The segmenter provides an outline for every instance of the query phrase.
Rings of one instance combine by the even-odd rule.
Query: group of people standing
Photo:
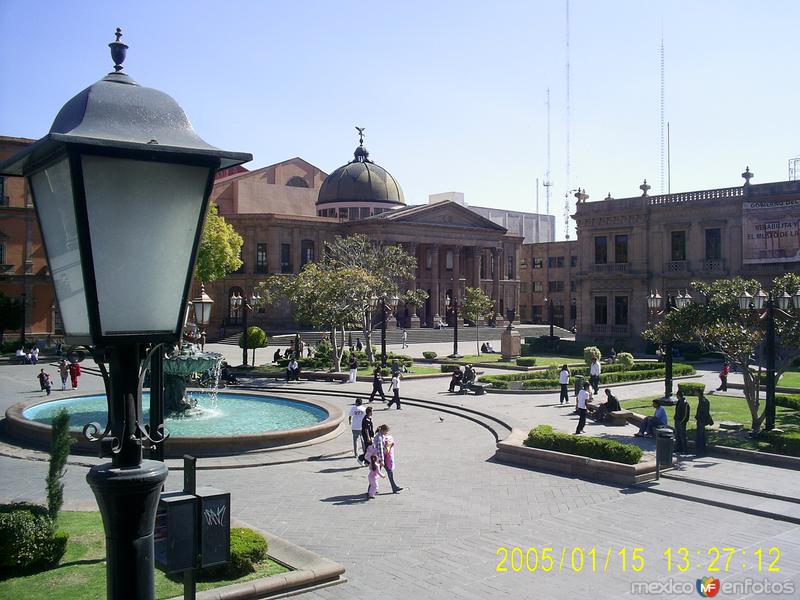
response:
[[[69,362],[65,359],[61,359],[58,365],[59,373],[62,384],[61,391],[67,390],[67,380],[69,379],[73,390],[78,387],[78,379],[81,374],[80,364],[76,362]],[[41,389],[49,396],[52,389],[52,377],[42,368],[37,376]]]
[[[368,499],[373,499],[378,492],[380,479],[388,477],[393,493],[397,493],[404,489],[396,484],[394,477],[395,465],[395,442],[388,425],[383,424],[374,429],[372,417],[373,411],[372,407],[363,408],[363,402],[361,398],[357,398],[354,406],[349,410],[348,419],[351,426],[354,456],[360,465],[368,467],[368,482],[367,495]],[[358,453],[359,441],[361,445],[362,453]],[[385,475],[381,472],[381,468],[385,471]]]
[[[20,364],[30,364],[34,365],[38,364],[39,358],[39,349],[37,346],[33,346],[26,351],[21,347],[17,349],[15,354],[17,359]]]

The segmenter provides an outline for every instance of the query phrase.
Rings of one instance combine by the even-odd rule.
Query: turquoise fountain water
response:
[[[172,437],[208,437],[242,435],[307,427],[323,421],[330,416],[326,410],[316,406],[283,398],[239,393],[211,393],[190,391],[189,396],[196,402],[194,408],[186,415],[176,414],[167,417],[165,425]],[[70,415],[71,428],[79,431],[85,423],[96,421],[104,428],[107,421],[107,404],[105,395],[90,395],[43,403],[26,408],[22,415],[30,420],[48,424],[61,408],[66,408]],[[149,395],[146,391],[143,395],[144,421],[147,421]]]

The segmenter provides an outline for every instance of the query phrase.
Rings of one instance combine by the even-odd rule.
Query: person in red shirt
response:
[[[727,362],[725,362],[720,372],[719,376],[721,384],[717,391],[727,391],[727,380],[730,370],[729,366]]]
[[[71,380],[72,388],[75,389],[78,387],[78,378],[81,374],[80,367],[78,363],[72,363],[69,367],[69,372]]]

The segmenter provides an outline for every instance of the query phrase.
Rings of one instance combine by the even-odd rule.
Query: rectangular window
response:
[[[521,304],[520,307],[520,318],[524,320],[527,320],[527,305]]]
[[[233,274],[241,274],[245,273],[245,262],[243,259],[242,251],[243,253],[243,247],[241,247],[239,253],[239,258],[242,262],[241,261],[241,266],[236,270],[231,273]]]
[[[628,263],[628,235],[615,235],[615,263]]]
[[[268,272],[267,249],[267,243],[257,243],[256,248],[256,273],[264,274]]]
[[[291,244],[283,243],[281,246],[281,273],[285,274],[292,273],[291,254]]]
[[[722,258],[721,245],[721,229],[717,228],[705,229],[705,256],[706,260],[717,260]]]
[[[359,209],[360,220],[361,219],[365,219],[369,217],[370,215],[370,211],[369,207],[363,207]]]
[[[0,176],[0,206],[8,206],[9,204],[8,200],[5,194],[5,178],[2,176]]]
[[[628,325],[628,296],[615,296],[615,325]]]
[[[570,283],[570,291],[572,292],[576,292],[576,282],[575,280],[571,280]]]
[[[453,251],[451,250],[447,250],[445,255],[446,261],[445,259],[446,264],[445,266],[446,270],[451,271],[453,270],[454,258]]]
[[[671,261],[686,261],[686,231],[671,231]]]
[[[339,211],[339,216],[340,220],[350,220],[350,210],[347,208],[340,208]],[[356,213],[356,217],[357,215],[357,209],[355,209]]]
[[[564,268],[564,256],[559,256],[557,257],[548,257],[548,268]]]
[[[428,248],[427,250],[426,248],[426,269],[430,270],[431,268],[432,270],[432,260],[433,254],[432,249]]]
[[[548,281],[548,293],[559,292],[564,292],[564,281]]]
[[[575,303],[573,302],[570,307],[570,320],[575,321],[577,317],[577,307]]]
[[[608,321],[607,302],[607,296],[596,296],[594,299],[594,325],[607,325]]]
[[[507,256],[507,279],[512,280],[515,278],[514,260],[514,256]]]
[[[532,268],[535,269],[539,269],[543,268],[543,260],[542,258],[534,257],[533,259]]]
[[[543,282],[541,281],[534,281],[532,285],[532,291],[535,293],[539,293],[543,292]]]
[[[578,266],[578,257],[576,256],[570,256],[570,265],[573,269],[574,268]]]
[[[607,236],[596,236],[594,239],[594,250],[595,264],[607,264]]]
[[[314,247],[314,240],[301,240],[301,267],[310,262],[313,262],[315,258]]]

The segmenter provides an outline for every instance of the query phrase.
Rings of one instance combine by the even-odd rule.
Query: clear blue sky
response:
[[[464,191],[467,203],[534,211],[537,179],[546,171],[546,88],[551,88],[552,213],[559,216],[557,231],[563,238],[562,209],[565,190],[565,1],[449,1],[357,2],[349,0],[276,2],[138,1],[132,2],[0,0],[0,134],[36,138],[45,134],[59,108],[74,94],[103,76],[112,67],[107,47],[115,27],[120,26],[130,47],[125,70],[140,83],[170,93],[183,106],[201,137],[222,148],[254,153],[253,169],[298,155],[329,172],[350,159],[356,143],[355,124],[366,127],[366,143],[372,158],[399,179],[409,203],[426,202],[429,192]],[[797,67],[800,1],[701,1],[571,0],[571,187],[585,187],[592,200],[635,195],[644,176],[660,191],[660,42],[663,29],[666,51],[666,118],[671,122],[672,192],[739,185],[746,164],[757,174],[754,183],[787,179],[787,159],[800,155],[800,78]]]

